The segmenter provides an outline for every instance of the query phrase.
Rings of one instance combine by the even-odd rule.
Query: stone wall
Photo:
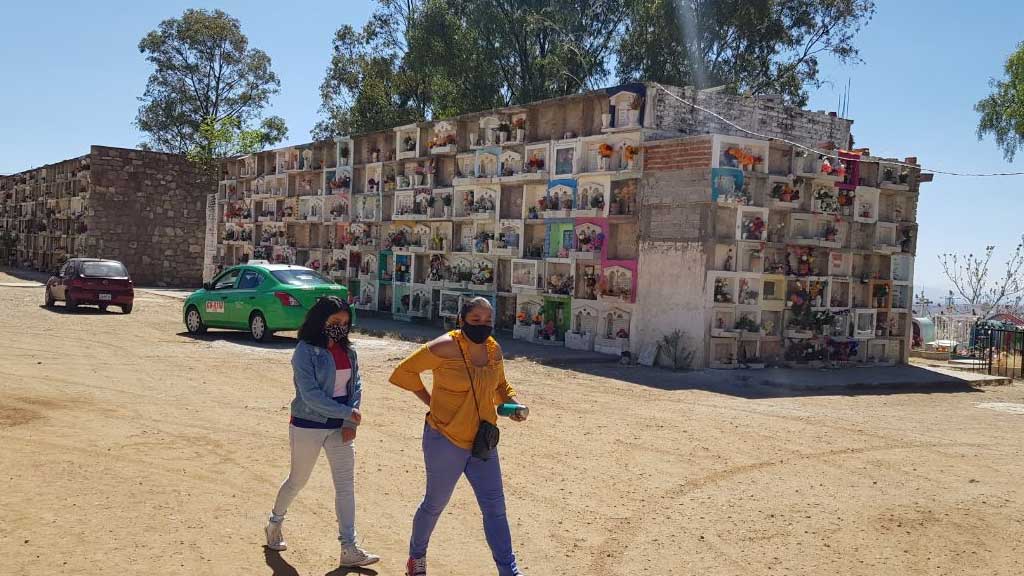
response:
[[[841,148],[850,147],[850,131],[853,121],[841,118],[829,113],[808,111],[785,105],[777,98],[761,96],[757,97],[731,95],[723,93],[698,92],[692,88],[666,87],[667,91],[687,101],[712,111],[740,126],[771,138],[784,138],[809,146],[831,143]],[[648,85],[648,95],[654,116],[652,125],[668,137],[672,134],[718,134],[748,137],[754,137],[737,129],[712,115],[701,111],[680,101],[653,85]]]
[[[637,303],[633,319],[632,345],[635,352],[642,358],[657,349],[662,338],[677,330],[682,333],[684,349],[692,353],[692,368],[701,368],[706,364],[704,335],[705,331],[705,250],[700,242],[643,242],[640,247],[639,267],[641,271],[638,282]]]
[[[638,295],[634,326],[635,347],[641,356],[656,348],[663,337],[677,330],[682,333],[685,349],[693,353],[692,362],[695,368],[705,366],[705,297],[706,249],[707,239],[713,235],[714,215],[710,197],[712,141],[708,135],[658,141],[644,145],[644,169],[640,190],[640,246]]]
[[[92,181],[86,201],[88,233],[81,239],[79,256],[101,257],[120,260],[127,266],[136,284],[162,286],[195,287],[202,283],[206,220],[205,202],[208,194],[216,192],[216,185],[204,186],[188,161],[182,156],[128,149],[93,146],[89,157],[92,168]]]
[[[711,170],[711,137],[699,137],[667,140],[644,145],[644,174],[641,181],[640,208],[640,241],[698,242],[710,235],[709,228],[711,213],[709,186]]]

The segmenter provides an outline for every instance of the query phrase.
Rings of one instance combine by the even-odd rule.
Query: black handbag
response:
[[[475,387],[469,365],[468,361],[460,343],[459,348],[462,355],[475,405],[480,419],[478,429],[473,442],[472,451],[472,455],[477,458],[483,460],[488,460],[492,452],[498,445],[500,438],[500,431],[498,427],[482,418],[479,411],[479,404],[475,392]]]

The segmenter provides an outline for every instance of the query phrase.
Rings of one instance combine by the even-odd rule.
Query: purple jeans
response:
[[[484,532],[500,576],[515,576],[519,574],[511,543],[511,537],[507,519],[500,466],[496,449],[487,461],[472,457],[471,451],[458,447],[429,425],[425,425],[422,444],[427,478],[426,493],[414,517],[410,548],[410,556],[414,558],[425,558],[430,537],[441,514],[449,501],[460,477],[465,474],[475,494],[482,513]]]

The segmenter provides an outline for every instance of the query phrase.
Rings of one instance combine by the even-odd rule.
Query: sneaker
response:
[[[426,576],[426,557],[417,559],[410,557],[407,562],[406,569],[406,576]]]
[[[370,554],[361,549],[358,545],[352,544],[342,546],[340,562],[340,567],[360,567],[370,565],[379,561],[380,557],[376,555]]]
[[[267,523],[266,529],[267,547],[272,550],[277,551],[283,551],[287,549],[287,545],[283,537],[282,524],[283,521],[274,521],[272,520]]]

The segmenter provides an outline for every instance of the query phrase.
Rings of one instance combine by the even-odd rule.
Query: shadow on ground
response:
[[[506,359],[520,358],[578,373],[618,380],[661,390],[699,390],[751,399],[759,399],[808,396],[913,394],[978,392],[977,383],[969,376],[960,377],[916,366],[868,367],[833,369],[788,369],[778,368],[758,370],[702,370],[678,372],[659,368],[620,364],[617,357],[559,347],[549,347],[513,339],[509,336],[498,335]],[[424,323],[412,323],[361,313],[355,329],[364,334],[381,337],[386,336],[414,342],[427,342],[444,332],[440,327]]]
[[[63,303],[58,302],[55,306],[51,307],[40,304],[39,308],[52,313],[66,315],[123,315],[120,309],[117,305],[113,305],[106,310],[102,310],[96,306],[90,305],[82,305],[74,309],[67,308]]]
[[[37,282],[45,284],[51,276],[51,274],[45,272],[41,272],[20,268],[0,267],[0,272],[1,272],[14,278],[29,282]]]
[[[263,547],[266,565],[272,570],[272,576],[299,576],[299,572],[282,557],[279,552],[272,550],[266,546]],[[340,567],[325,574],[325,576],[342,576],[355,575],[376,576],[378,572],[369,568],[348,568]]]
[[[795,368],[774,368],[759,370],[702,370],[677,372],[656,368],[604,364],[573,366],[572,370],[590,375],[609,378],[666,391],[699,390],[751,399],[760,399],[815,396],[855,396],[870,395],[960,393],[980,391],[971,380],[940,373],[916,366],[866,367],[827,369]]]
[[[227,342],[236,345],[266,350],[293,350],[298,342],[295,337],[279,334],[275,334],[263,342],[255,342],[247,332],[226,330],[209,329],[205,334],[191,334],[186,331],[178,332],[178,336],[201,342]]]

